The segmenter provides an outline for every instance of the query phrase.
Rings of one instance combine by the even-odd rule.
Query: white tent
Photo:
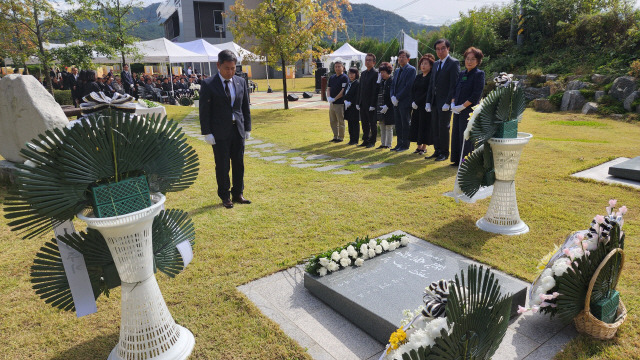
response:
[[[208,62],[208,56],[199,54],[185,49],[165,38],[160,38],[153,40],[138,42],[135,45],[142,57],[138,62],[145,63],[172,63],[195,62]],[[121,60],[117,57],[113,59],[105,57],[99,57],[93,60],[96,63],[109,63],[120,62]],[[134,62],[133,58],[127,56],[126,61],[129,62]]]
[[[246,57],[248,61],[255,62],[264,62],[266,58],[259,56],[240,46],[234,42],[228,42],[214,45],[222,50],[230,50],[235,53],[238,59],[238,62],[242,62],[245,57]]]
[[[322,56],[321,59],[325,67],[329,67],[330,63],[339,60],[347,62],[352,61],[360,61],[362,67],[364,66],[364,62],[366,55],[366,53],[361,52],[352,47],[349,43],[346,43],[338,49],[332,53],[327,55]]]
[[[218,58],[218,53],[224,49],[217,47],[202,39],[192,41],[183,43],[177,43],[175,44],[185,49],[199,54],[208,56],[208,61],[213,62],[217,62]]]

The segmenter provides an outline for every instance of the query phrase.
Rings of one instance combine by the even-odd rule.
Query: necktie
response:
[[[228,100],[231,102],[231,95],[229,87],[229,81],[231,80],[224,80],[225,84],[225,92]]]
[[[442,70],[442,69],[444,62],[442,61],[441,60],[440,65],[438,71]]]

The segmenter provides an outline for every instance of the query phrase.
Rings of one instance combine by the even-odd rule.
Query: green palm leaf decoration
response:
[[[156,268],[170,277],[175,277],[184,267],[182,258],[175,245],[188,240],[193,246],[195,237],[195,231],[192,223],[187,213],[181,210],[172,209],[163,211],[154,218],[152,229],[154,264]],[[59,236],[58,239],[80,253],[84,258],[93,292],[96,299],[102,294],[109,296],[109,290],[122,285],[114,261],[104,237],[96,230],[90,228],[85,232],[75,233]],[[37,294],[47,303],[62,310],[71,311],[75,310],[68,281],[65,272],[56,239],[52,239],[46,243],[37,254],[31,269],[31,279],[32,285]]]
[[[156,268],[172,278],[184,269],[184,263],[179,251],[175,246],[184,241],[189,241],[192,246],[194,245],[195,231],[193,224],[187,213],[181,210],[171,209],[162,212],[154,218],[152,230],[154,261]]]
[[[449,286],[450,292],[446,308],[446,318],[449,325],[453,324],[453,329],[450,336],[445,330],[441,330],[441,337],[435,339],[435,345],[425,351],[422,356],[415,359],[490,359],[498,348],[506,332],[511,308],[511,296],[501,294],[499,285],[492,272],[472,264],[467,270],[467,276],[461,271],[460,278],[456,275],[454,282]]]
[[[488,94],[483,101],[480,111],[473,124],[470,134],[470,139],[476,148],[485,143],[494,136],[498,129],[499,122],[496,118],[496,113],[501,97],[510,89],[499,87]]]
[[[199,164],[197,155],[176,123],[156,116],[132,117],[130,113],[110,111],[94,114],[71,128],[48,130],[20,151],[29,162],[17,166],[17,190],[6,200],[5,217],[10,220],[9,225],[12,229],[26,233],[25,238],[30,238],[50,230],[51,224],[56,225],[74,218],[79,211],[91,205],[89,189],[94,185],[146,174],[152,192],[180,191],[191,185],[197,177]]]
[[[489,186],[493,184],[495,180],[495,175],[493,169],[493,155],[489,144],[484,144],[476,149],[463,160],[458,173],[458,184],[465,195],[472,197],[477,193],[481,186]]]
[[[500,88],[503,90],[495,115],[496,119],[501,122],[505,122],[515,120],[517,120],[524,111],[526,107],[526,101],[524,92],[521,87],[516,88],[514,84],[512,83],[509,88]]]
[[[615,290],[620,274],[622,262],[622,254],[618,252],[613,255],[601,270],[596,279],[592,292],[590,302],[595,303],[603,299],[608,298],[613,290]]]

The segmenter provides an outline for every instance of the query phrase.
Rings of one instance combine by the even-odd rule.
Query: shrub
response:
[[[595,91],[593,90],[585,89],[581,89],[580,92],[584,97],[587,101],[594,101],[595,97]]]
[[[71,90],[54,90],[54,91],[53,95],[56,102],[61,105],[73,105],[73,101],[71,93]]]
[[[604,95],[598,100],[599,106],[597,111],[600,115],[623,114],[627,112],[624,108],[623,103],[617,100],[609,95]]]
[[[628,73],[628,75],[638,78],[640,78],[640,60],[634,60],[630,65],[630,70]]]
[[[527,70],[527,76],[526,83],[531,86],[535,86],[539,84],[543,83],[546,81],[546,77],[545,77],[541,68],[535,68]]]
[[[559,91],[554,94],[549,96],[548,98],[551,103],[553,103],[556,108],[560,108],[562,103],[562,99],[564,94],[564,91]]]
[[[609,93],[610,90],[613,85],[612,81],[611,83],[609,83],[605,85],[604,84],[603,90],[607,93]]]

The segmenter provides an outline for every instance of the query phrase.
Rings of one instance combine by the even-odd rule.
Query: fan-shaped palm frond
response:
[[[154,262],[157,269],[169,276],[173,277],[183,270],[184,266],[182,256],[175,246],[184,241],[189,241],[193,246],[195,237],[195,231],[192,223],[187,213],[181,210],[172,209],[160,212],[154,219],[152,231]]]
[[[496,110],[503,95],[508,89],[504,88],[497,88],[488,94],[483,101],[483,105],[472,126],[470,134],[470,139],[476,148],[485,143],[492,137],[493,137],[498,129],[499,121],[495,117]]]
[[[26,232],[25,238],[29,238],[48,230],[51,224],[58,224],[71,219],[80,211],[91,204],[89,188],[94,185],[143,174],[147,176],[152,191],[164,192],[184,190],[196,180],[199,165],[197,154],[186,142],[184,135],[175,122],[155,116],[133,117],[129,114],[110,110],[102,113],[96,113],[69,129],[65,128],[46,131],[20,151],[31,164],[17,166],[17,190],[6,202],[5,217],[12,220],[9,224],[13,229]]]
[[[443,329],[440,337],[435,340],[435,345],[425,351],[424,359],[490,359],[499,346],[506,332],[511,308],[511,297],[500,293],[500,286],[491,271],[485,269],[481,266],[471,265],[467,270],[467,277],[462,270],[460,279],[457,274],[454,281],[449,287],[450,292],[446,307],[447,323],[454,326],[450,335]]]
[[[610,296],[612,291],[615,290],[620,274],[623,258],[622,253],[617,252],[610,258],[600,271],[595,281],[590,300],[591,303],[595,303]]]
[[[460,167],[458,174],[458,183],[463,193],[469,197],[473,197],[482,185],[485,176],[484,159],[483,152],[484,154],[484,145],[481,145],[465,158]]]
[[[509,87],[504,90],[500,98],[498,107],[497,107],[495,115],[498,121],[505,122],[518,119],[519,117],[524,111],[526,107],[526,101],[524,93],[521,87],[516,87],[515,83],[511,83]]]

